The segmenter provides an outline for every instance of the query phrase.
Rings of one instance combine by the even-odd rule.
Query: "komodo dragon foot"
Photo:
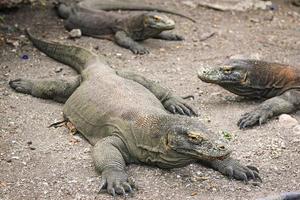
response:
[[[135,186],[128,181],[128,176],[124,171],[110,170],[104,170],[102,173],[102,177],[100,183],[100,188],[99,192],[101,192],[102,189],[106,188],[108,193],[114,196],[117,194],[122,195],[126,195],[126,193],[132,193],[133,191],[132,187]]]
[[[24,79],[15,79],[17,80],[13,80],[9,82],[9,85],[18,92],[26,94],[31,94],[32,86],[32,82],[28,80]]]
[[[253,126],[257,124],[261,125],[262,124],[266,122],[267,122],[268,119],[273,116],[273,113],[271,109],[257,109],[250,112],[243,114],[237,124],[238,125],[240,129],[245,129],[245,128]]]
[[[259,172],[257,168],[253,166],[245,166],[241,165],[238,161],[231,158],[227,158],[229,159],[221,160],[216,160],[211,162],[212,167],[220,172],[224,175],[229,177],[231,179],[235,179],[247,182],[250,180],[262,182],[262,180],[259,175]]]

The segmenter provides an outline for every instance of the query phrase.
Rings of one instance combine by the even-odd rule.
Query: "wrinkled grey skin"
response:
[[[203,68],[198,73],[198,77],[203,81],[209,83],[216,84],[233,93],[238,95],[256,99],[268,99],[254,110],[248,113],[244,114],[238,122],[238,126],[242,129],[253,126],[257,124],[261,125],[266,122],[269,118],[285,113],[290,113],[300,109],[300,71],[296,68],[287,65],[276,63],[272,63],[256,60],[231,60],[224,65],[212,68]]]
[[[108,66],[103,58],[83,48],[44,41],[36,38],[29,33],[30,39],[36,47],[51,57],[74,68],[80,74],[76,77],[61,79],[17,79],[9,82],[10,86],[18,92],[29,94],[41,98],[58,100],[65,103],[63,111],[65,119],[72,123],[75,127],[93,146],[92,154],[96,169],[101,173],[100,189],[107,188],[107,192],[112,195],[132,192],[132,186],[129,181],[125,168],[126,164],[141,163],[166,168],[182,167],[193,162],[205,162],[211,167],[225,175],[246,182],[251,179],[255,181],[261,181],[257,168],[250,166],[243,166],[236,160],[230,157],[230,151],[225,144],[220,141],[217,134],[210,131],[196,118],[192,118],[187,116],[195,116],[196,112],[181,98],[174,95],[168,90],[142,76],[130,72],[116,71]],[[177,113],[182,115],[173,115]]]

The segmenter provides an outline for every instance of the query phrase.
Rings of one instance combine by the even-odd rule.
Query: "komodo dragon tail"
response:
[[[52,58],[60,62],[70,66],[75,69],[79,74],[82,70],[86,68],[88,62],[92,59],[97,57],[97,55],[88,50],[85,49],[80,47],[74,46],[65,45],[53,42],[48,42],[37,38],[30,33],[29,29],[26,29],[26,32],[29,38],[32,42],[34,46],[47,55]]]
[[[91,9],[95,9],[108,11],[121,10],[126,10],[145,11],[156,11],[163,12],[175,15],[191,20],[192,22],[196,22],[194,19],[181,13],[171,10],[156,6],[139,4],[140,3],[128,3],[120,1],[114,2],[104,2],[93,0],[89,0],[87,1],[83,1],[78,3],[78,6],[82,8]]]

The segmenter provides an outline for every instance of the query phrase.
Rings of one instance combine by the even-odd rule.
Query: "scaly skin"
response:
[[[118,45],[131,50],[134,54],[145,54],[150,52],[147,49],[137,42],[151,38],[166,40],[172,40],[176,41],[183,40],[183,37],[175,34],[167,33],[162,33],[163,31],[172,30],[175,26],[175,22],[166,16],[161,14],[152,12],[139,14],[130,16],[124,16],[117,13],[105,12],[111,10],[155,10],[174,14],[189,18],[176,12],[154,7],[125,4],[121,2],[115,3],[106,3],[94,1],[84,1],[70,7],[62,3],[56,5],[59,15],[66,20],[65,26],[67,30],[80,29],[84,35],[90,36],[98,38],[107,39],[115,41]]]
[[[244,114],[238,122],[238,126],[242,129],[259,124],[260,125],[266,122],[270,118],[281,114],[294,112],[300,108],[300,70],[286,65],[276,63],[272,63],[256,60],[232,60],[223,66],[208,69],[202,69],[198,74],[200,79],[205,82],[216,84],[235,94],[252,98],[261,99],[268,99],[251,112]]]
[[[300,200],[300,192],[284,192],[286,193],[282,193],[278,195],[270,196],[263,198],[256,199],[259,200]]]
[[[187,117],[182,115],[196,115],[195,111],[181,98],[174,95],[168,90],[141,76],[128,72],[116,71],[109,67],[107,63],[96,55],[83,48],[42,41],[29,34],[29,37],[35,46],[49,56],[71,66],[80,73],[80,79],[76,78],[71,81],[67,80],[61,86],[61,79],[57,83],[57,91],[54,85],[55,79],[51,80],[53,84],[48,85],[50,81],[22,79],[10,81],[10,86],[19,92],[35,95],[36,97],[55,99],[51,95],[64,97],[69,96],[64,105],[64,118],[70,122],[93,146],[92,154],[96,169],[103,175],[100,184],[100,189],[106,187],[109,194],[114,195],[133,191],[125,171],[125,164],[140,163],[166,168],[181,167],[193,162],[203,161],[226,176],[240,180],[247,181],[251,179],[261,180],[255,167],[247,167],[230,157],[230,150],[218,139],[216,134],[211,132],[196,118]],[[66,91],[61,90],[67,85],[74,85]],[[35,92],[32,88],[36,88],[40,92]],[[175,115],[170,113],[177,113],[181,115]],[[44,93],[48,95],[38,95]]]

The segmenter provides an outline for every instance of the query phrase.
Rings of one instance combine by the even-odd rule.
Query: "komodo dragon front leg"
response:
[[[142,85],[149,90],[161,101],[165,108],[167,110],[174,114],[178,114],[192,116],[197,116],[197,113],[193,107],[189,105],[180,97],[173,95],[170,90],[167,89],[162,87],[158,84],[140,75],[135,74],[135,73],[123,71],[117,71],[116,73],[120,76],[124,78],[132,80]]]
[[[269,118],[285,113],[290,113],[299,109],[300,107],[300,91],[298,90],[290,90],[286,92],[279,96],[274,97],[265,101],[255,109],[249,113],[245,113],[238,122],[238,126],[243,129],[244,128],[252,126],[258,123],[260,125],[266,122]]]
[[[125,145],[121,139],[115,136],[110,136],[105,138],[104,138],[97,142],[93,148],[92,154],[94,161],[96,169],[102,174],[102,178],[101,178],[99,191],[104,188],[107,188],[108,193],[114,196],[116,193],[125,195],[125,192],[132,192],[132,187],[128,181],[128,176],[125,171],[126,162],[129,162],[128,156],[129,154],[127,150]]]
[[[238,161],[232,158],[227,158],[223,160],[218,160],[208,161],[208,163],[210,166],[224,175],[230,177],[228,178],[233,178],[239,180],[241,180],[247,182],[249,179],[262,181],[260,177],[259,176],[259,172],[257,168],[253,166],[245,166],[241,165]]]
[[[118,31],[117,33],[116,31],[114,38],[115,36],[115,42],[119,45],[130,50],[135,54],[146,54],[150,52],[144,47],[142,45],[135,41],[123,31]]]
[[[58,78],[48,79],[19,79],[13,80],[9,82],[9,85],[13,88],[18,92],[27,94],[31,94],[33,96],[40,98],[48,99],[52,99],[58,102],[64,103],[67,100],[80,84],[81,80],[81,76],[77,76],[57,79]]]

